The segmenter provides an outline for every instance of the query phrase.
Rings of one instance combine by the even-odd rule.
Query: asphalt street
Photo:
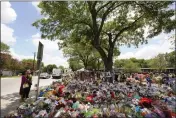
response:
[[[21,81],[21,77],[17,78],[1,78],[1,96],[14,93],[19,92]],[[39,87],[40,86],[45,86],[49,85],[54,81],[56,81],[56,79],[52,79],[51,78],[47,79],[40,79]],[[37,84],[38,78],[39,77],[35,76],[33,78],[33,82],[32,89],[34,89],[34,85]]]
[[[19,92],[21,81],[21,77],[17,78],[1,78],[1,117],[10,113],[14,113],[14,112],[16,109],[20,104],[19,99],[20,99]],[[56,81],[56,79],[52,79],[51,78],[47,79],[40,79],[40,83],[39,85],[40,87],[44,86],[48,86],[49,85],[54,81]],[[34,78],[33,76],[33,82],[32,89],[34,89],[34,85],[37,84],[38,78],[36,75]],[[35,96],[36,93],[35,92],[31,90],[29,97]]]

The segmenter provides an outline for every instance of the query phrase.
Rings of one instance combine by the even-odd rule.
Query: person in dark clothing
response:
[[[115,74],[115,81],[118,82],[118,74]]]
[[[20,88],[20,92],[19,93],[21,96],[21,101],[23,102],[25,98],[26,100],[28,92],[29,83],[28,85],[29,82],[27,78],[27,72],[25,71],[23,72],[22,73],[21,84]]]
[[[136,75],[135,80],[139,80],[139,79]]]
[[[126,79],[125,73],[124,75],[123,73],[121,78],[122,82],[124,82]]]
[[[32,84],[32,74],[30,70],[27,70],[27,79],[29,80],[28,85],[29,83],[29,87],[27,89],[27,98],[29,98],[29,95]]]
[[[134,74],[130,74],[132,75],[132,78],[134,78]]]
[[[151,87],[152,80],[151,79],[148,75],[146,78],[146,82],[147,81],[149,87]]]
[[[169,81],[169,78],[167,74],[166,73],[162,79],[162,84],[166,84],[167,86],[167,82]]]

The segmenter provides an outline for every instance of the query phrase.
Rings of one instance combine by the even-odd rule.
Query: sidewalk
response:
[[[1,97],[1,117],[5,117],[3,116],[7,115],[11,113],[14,113],[19,105],[20,105],[20,98],[19,93],[12,93],[14,94],[10,94],[2,96]],[[33,89],[30,93],[29,97],[31,97],[35,95],[35,91]]]

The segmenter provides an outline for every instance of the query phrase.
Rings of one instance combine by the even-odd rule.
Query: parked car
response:
[[[54,68],[52,72],[52,78],[54,79],[57,78],[55,79],[60,79],[62,74],[62,73],[61,69],[56,69]]]
[[[41,73],[40,76],[40,78],[45,79],[51,78],[49,77],[51,76],[47,73]]]

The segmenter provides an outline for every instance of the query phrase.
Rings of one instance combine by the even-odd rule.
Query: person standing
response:
[[[148,84],[148,87],[152,87],[151,86],[152,81],[149,75],[147,75],[146,80]]]
[[[21,102],[25,101],[24,100],[25,98],[26,100],[27,96],[29,84],[28,85],[29,82],[27,78],[27,71],[23,71],[25,72],[22,72],[21,83],[20,90],[19,94],[21,95]]]
[[[113,70],[110,74],[109,82],[112,83],[114,83],[114,74]]]
[[[121,82],[125,82],[127,78],[125,74],[122,74],[121,78]]]
[[[29,82],[28,81],[29,87],[27,89],[27,98],[29,98],[29,95],[32,84],[32,74],[30,70],[27,70],[27,78]]]

